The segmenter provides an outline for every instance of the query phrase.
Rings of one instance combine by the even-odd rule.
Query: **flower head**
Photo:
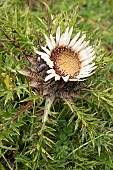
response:
[[[73,29],[72,27],[69,31],[69,28],[65,29],[67,30],[61,35],[60,34],[60,27],[58,27],[56,31],[56,38],[54,38],[50,33],[50,38],[48,38],[44,33],[46,41],[46,46],[41,46],[43,52],[39,51],[35,49],[36,53],[43,59],[50,68],[47,72],[48,75],[46,76],[45,81],[47,81],[54,77],[56,82],[58,80],[59,80],[62,78],[65,82],[70,81],[82,81],[93,74],[93,70],[96,68],[95,63],[90,63],[94,60],[95,56],[94,50],[92,46],[88,46],[89,42],[90,41],[85,41],[86,35],[84,34],[80,39],[80,31],[72,40],[71,37]]]

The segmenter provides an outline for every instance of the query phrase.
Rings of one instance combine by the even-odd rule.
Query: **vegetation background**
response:
[[[49,0],[44,2],[37,0],[0,0],[0,170],[7,170],[69,170],[113,170],[113,0]],[[53,105],[43,134],[40,135],[40,131],[42,124],[44,105],[44,98],[38,94],[38,92],[29,86],[29,79],[26,77],[21,75],[16,71],[19,69],[25,69],[28,64],[26,57],[28,55],[34,55],[33,46],[38,47],[39,43],[40,42],[45,44],[43,35],[44,31],[48,36],[51,30],[53,35],[59,24],[63,32],[67,26],[74,26],[74,32],[73,34],[79,31],[85,32],[91,38],[91,44],[96,44],[96,56],[97,54],[96,62],[98,66],[96,73],[85,82],[84,81],[85,90],[80,92],[77,98],[73,99],[74,105],[72,105],[67,101],[56,99]],[[39,141],[41,135],[42,135],[42,140],[40,144]],[[78,10],[76,9],[79,4]]]

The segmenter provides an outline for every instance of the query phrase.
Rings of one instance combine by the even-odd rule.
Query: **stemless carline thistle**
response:
[[[94,60],[95,56],[94,48],[91,46],[89,46],[89,41],[85,41],[86,35],[84,34],[80,39],[80,32],[75,36],[71,39],[72,32],[73,30],[73,26],[69,31],[69,26],[66,30],[61,36],[60,33],[60,27],[58,27],[56,31],[56,38],[54,38],[50,33],[50,38],[47,37],[45,33],[44,35],[46,40],[46,46],[41,46],[42,50],[43,51],[37,51],[39,50],[35,49],[36,53],[43,59],[50,68],[47,72],[48,75],[45,77],[45,81],[47,81],[54,77],[56,82],[58,80],[59,80],[62,78],[65,82],[70,81],[82,81],[93,74],[93,71],[96,67],[94,62],[92,63],[90,63]]]

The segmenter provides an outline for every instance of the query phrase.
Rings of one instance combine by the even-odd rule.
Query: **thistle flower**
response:
[[[47,70],[47,74],[48,74],[45,78],[45,82],[53,78],[54,76],[55,80],[56,81],[62,79],[63,79],[64,82],[71,81],[82,81],[93,74],[93,70],[96,68],[95,63],[90,63],[94,60],[95,56],[94,50],[92,46],[88,46],[89,42],[90,41],[85,41],[86,35],[84,34],[80,39],[80,31],[72,40],[71,37],[73,29],[72,27],[69,31],[69,28],[65,29],[67,30],[61,35],[60,34],[60,27],[58,27],[56,33],[56,38],[54,38],[50,33],[50,38],[47,37],[45,33],[44,35],[46,40],[46,46],[41,46],[43,52],[35,49],[35,51],[46,63],[49,67],[50,69]]]
[[[60,27],[58,27],[56,33],[56,38],[54,38],[50,33],[50,38],[49,38],[45,35],[46,42],[46,46],[41,46],[42,50],[40,51],[39,51],[35,48],[34,48],[37,55],[38,56],[32,56],[34,57],[27,56],[27,61],[28,59],[30,65],[28,66],[29,71],[24,71],[20,70],[19,72],[24,75],[30,77],[30,85],[36,88],[40,95],[46,96],[45,97],[45,105],[43,123],[41,130],[41,134],[44,130],[45,124],[47,122],[50,109],[50,108],[56,97],[66,99],[70,99],[76,96],[81,88],[81,81],[85,80],[85,79],[93,74],[93,70],[96,68],[95,63],[90,63],[94,60],[95,56],[94,50],[92,46],[88,46],[89,42],[90,41],[85,41],[86,35],[84,34],[80,39],[80,31],[72,40],[71,37],[73,29],[72,27],[69,31],[68,27],[65,32],[60,36]],[[41,137],[39,141],[42,141]]]

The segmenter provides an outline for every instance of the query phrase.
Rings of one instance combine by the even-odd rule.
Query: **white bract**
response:
[[[69,31],[69,28],[65,29],[67,30],[61,35],[60,34],[60,27],[58,27],[56,31],[56,35],[55,39],[50,33],[50,38],[49,38],[44,34],[46,41],[46,46],[41,46],[42,50],[43,51],[39,51],[35,49],[35,51],[46,63],[50,68],[47,72],[48,75],[46,76],[45,81],[47,81],[54,77],[55,79],[55,81],[60,80],[61,77],[65,82],[70,81],[82,81],[93,74],[93,70],[96,68],[95,63],[90,63],[94,60],[95,56],[94,50],[92,46],[88,46],[89,42],[90,41],[85,41],[86,35],[84,34],[80,39],[80,31],[71,41],[71,37],[73,29],[72,27]]]

